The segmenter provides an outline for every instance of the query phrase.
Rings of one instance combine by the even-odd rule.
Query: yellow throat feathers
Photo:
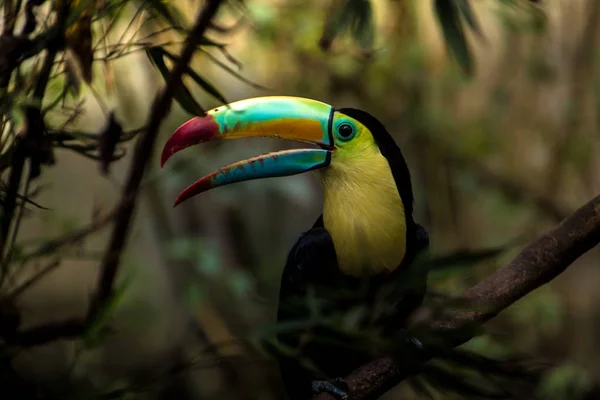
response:
[[[324,225],[332,237],[340,269],[347,275],[356,276],[373,275],[395,270],[402,260],[406,250],[406,221],[404,207],[396,186],[388,161],[380,152],[376,144],[371,139],[363,142],[351,151],[336,151],[333,156],[331,166],[321,171],[321,179],[324,189],[324,206],[323,217]]]

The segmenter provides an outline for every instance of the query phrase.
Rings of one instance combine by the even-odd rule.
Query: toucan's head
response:
[[[399,150],[381,123],[366,112],[353,109],[336,109],[330,105],[310,99],[294,97],[273,96],[247,99],[219,107],[207,112],[206,116],[193,118],[177,129],[168,140],[163,149],[161,157],[161,167],[176,153],[193,145],[213,140],[252,137],[275,137],[315,144],[320,148],[281,151],[256,157],[229,165],[198,180],[181,192],[175,201],[175,205],[207,190],[232,183],[255,179],[293,175],[316,169],[326,170],[337,166],[343,176],[344,169],[362,168],[365,175],[373,156],[385,157],[390,165],[396,182],[405,206],[412,209],[412,194],[408,170]]]
[[[175,201],[175,205],[207,190],[232,183],[254,179],[292,175],[318,169],[324,189],[323,224],[333,238],[340,268],[349,275],[374,274],[395,269],[403,260],[414,225],[412,214],[413,197],[409,172],[401,152],[392,138],[378,120],[364,111],[346,108],[336,109],[327,104],[310,99],[291,97],[262,97],[240,101],[213,109],[206,116],[193,118],[176,130],[168,140],[162,152],[161,165],[179,151],[196,144],[213,140],[262,136],[289,139],[315,144],[318,148],[281,151],[260,156],[232,164],[201,178],[182,191]]]

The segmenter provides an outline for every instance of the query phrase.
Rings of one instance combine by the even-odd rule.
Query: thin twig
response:
[[[95,299],[87,317],[92,320],[104,303],[111,295],[120,260],[126,241],[142,179],[152,154],[155,142],[161,123],[170,110],[173,96],[182,83],[181,79],[194,53],[202,39],[206,30],[221,4],[221,0],[208,0],[204,8],[199,14],[195,24],[187,39],[186,44],[178,61],[168,77],[163,91],[155,100],[152,106],[149,119],[146,125],[147,130],[137,143],[130,169],[128,180],[124,189],[117,213],[117,218],[109,245],[104,256]]]
[[[123,1],[121,5],[119,6],[120,8],[114,15],[110,22],[108,26],[104,31],[102,35],[97,41],[93,48],[92,52],[94,53],[98,51],[98,47],[102,42],[106,42],[107,37],[109,33],[117,24],[121,13],[124,9],[125,7],[128,3],[127,1]]]
[[[32,149],[41,142],[44,128],[44,122],[39,108],[29,106],[26,110],[27,127],[22,138],[17,141],[7,190],[0,219],[0,258],[4,257],[9,233],[15,210],[18,191],[26,161],[32,156]],[[38,77],[32,98],[42,101],[54,62],[62,41],[69,9],[69,2],[64,2],[62,7],[57,11],[58,15],[53,38],[50,41],[48,50]],[[6,270],[2,270],[0,278],[0,287],[6,277]],[[35,174],[36,167],[32,159],[30,167],[35,171],[31,172]]]
[[[21,201],[19,209],[17,210],[17,214],[14,225],[13,232],[11,236],[10,242],[6,256],[2,261],[2,270],[4,274],[9,273],[9,265],[12,259],[14,246],[20,227],[24,213],[26,201]],[[29,189],[32,178],[32,170],[30,167],[25,183],[22,196],[26,199],[29,195]]]
[[[66,320],[57,322],[49,323],[31,328],[24,331],[16,331],[3,334],[2,338],[6,344],[17,345],[23,347],[30,347],[50,342],[55,340],[81,337],[84,334],[86,326],[84,320],[79,318],[71,318]]]
[[[65,235],[45,242],[37,249],[27,254],[21,259],[21,263],[24,264],[34,259],[56,253],[56,252],[65,246],[74,244],[82,240],[91,234],[101,229],[109,223],[116,215],[116,211],[111,211],[104,216],[97,218],[89,224],[81,228],[69,232]]]
[[[13,299],[17,297],[28,289],[40,279],[45,276],[50,272],[54,270],[60,266],[60,260],[57,259],[52,261],[52,262],[42,268],[26,281],[13,291],[10,295],[5,298],[9,299]]]

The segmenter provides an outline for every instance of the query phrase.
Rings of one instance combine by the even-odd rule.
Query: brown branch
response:
[[[212,18],[221,4],[221,0],[209,0],[199,15],[195,26],[187,40],[186,46],[179,61],[168,79],[164,90],[156,99],[152,107],[146,132],[137,143],[129,177],[119,205],[115,213],[110,213],[107,217],[95,222],[88,228],[75,232],[67,238],[50,242],[28,257],[34,257],[45,254],[73,240],[77,240],[108,222],[113,216],[117,219],[109,246],[104,256],[103,265],[96,296],[86,318],[71,318],[63,321],[47,323],[23,330],[18,330],[18,316],[14,324],[6,325],[0,324],[0,339],[7,344],[28,347],[47,343],[55,340],[80,338],[100,310],[103,303],[110,297],[120,258],[133,214],[143,175],[150,159],[160,124],[169,111],[173,95],[181,83],[181,78]],[[11,314],[4,315],[0,309],[0,322],[6,317],[11,317]],[[22,292],[18,289],[13,295]]]
[[[425,329],[445,339],[447,343],[456,346],[468,341],[473,335],[463,328],[484,323],[521,298],[559,275],[574,261],[600,242],[600,195],[579,209],[554,229],[538,238],[523,250],[514,260],[467,291],[463,297],[474,307],[469,310],[456,310],[447,312],[441,316],[433,316],[432,310],[421,309],[417,312],[412,324],[420,329]],[[392,357],[382,357],[358,369],[345,378],[350,390],[350,398],[354,400],[375,399],[415,372],[397,364]],[[317,400],[334,400],[331,395],[324,393],[316,397]]]
[[[55,259],[7,295],[0,299],[0,341],[6,344],[27,347],[35,346],[61,339],[73,339],[81,337],[88,326],[84,317],[75,317],[62,321],[45,323],[20,331],[21,315],[14,307],[15,298],[27,290],[40,279],[60,266],[60,260]],[[70,232],[64,236],[49,241],[31,253],[25,256],[19,261],[23,264],[30,260],[55,253],[65,246],[74,244],[78,242],[107,225],[115,215],[114,211],[103,217],[95,219],[92,223],[80,229]]]
[[[129,177],[123,191],[111,240],[105,254],[98,283],[96,297],[93,305],[90,309],[88,317],[93,318],[103,304],[111,295],[122,252],[125,246],[127,236],[135,208],[136,200],[139,193],[142,179],[152,154],[161,123],[169,112],[175,92],[180,89],[181,79],[195,51],[199,45],[213,17],[221,6],[221,0],[207,0],[205,7],[199,14],[192,30],[186,39],[186,43],[181,55],[167,79],[165,89],[155,100],[151,109],[146,132],[137,143],[130,169]]]
[[[2,210],[0,217],[0,259],[7,253],[6,245],[9,241],[10,230],[13,220],[17,203],[18,192],[26,162],[30,158],[30,164],[28,181],[39,175],[39,164],[43,158],[40,147],[44,137],[45,126],[41,111],[38,107],[30,106],[25,108],[26,126],[24,133],[17,138],[13,156],[7,191],[3,201]],[[57,21],[47,49],[46,55],[37,79],[33,94],[33,98],[41,102],[44,96],[56,55],[62,46],[63,38],[69,10],[69,5],[66,1],[57,11]],[[0,277],[0,287],[6,277],[6,259],[3,263],[3,270]],[[8,70],[6,77],[6,81],[1,83],[7,85],[13,70]]]
[[[44,324],[22,331],[3,332],[2,339],[7,344],[25,347],[30,347],[47,343],[56,340],[63,339],[72,339],[81,337],[85,332],[86,324],[84,319],[72,318],[66,320]]]

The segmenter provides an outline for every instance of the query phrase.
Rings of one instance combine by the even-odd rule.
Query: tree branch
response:
[[[2,332],[2,339],[5,343],[22,347],[30,347],[45,344],[57,340],[63,340],[80,338],[85,332],[86,324],[84,319],[72,318],[61,321],[48,323],[27,329],[23,331],[16,331]]]
[[[17,138],[12,161],[12,165],[5,197],[2,206],[2,212],[0,216],[0,258],[4,257],[7,251],[6,246],[9,241],[10,230],[15,212],[17,197],[27,159],[31,159],[29,175],[29,180],[39,176],[40,148],[44,136],[45,124],[39,107],[28,105],[25,109],[26,127],[24,133]],[[32,98],[42,102],[56,55],[62,46],[63,38],[69,10],[69,5],[66,1],[57,11],[57,20],[47,51],[43,64],[37,78]],[[7,86],[13,70],[9,68],[1,86]],[[6,277],[5,267],[0,278],[0,287]]]
[[[0,303],[0,339],[6,344],[27,347],[44,344],[55,340],[80,338],[101,309],[103,304],[110,298],[121,255],[125,245],[128,230],[132,219],[144,172],[148,165],[161,123],[169,112],[174,92],[180,88],[182,76],[185,72],[190,61],[212,19],[222,2],[221,0],[207,0],[205,7],[199,14],[194,27],[187,38],[185,47],[180,58],[168,78],[164,90],[154,101],[145,133],[137,142],[128,179],[119,204],[115,212],[111,212],[107,217],[95,222],[91,226],[59,240],[50,242],[26,258],[35,257],[51,252],[54,247],[59,247],[71,241],[75,241],[100,227],[115,217],[116,221],[110,242],[104,257],[96,295],[85,318],[72,318],[61,321],[48,323],[18,331],[21,316],[10,309],[11,302],[7,301],[22,291],[18,289]],[[42,77],[36,88],[36,96],[41,97],[49,76],[49,70],[44,67]],[[53,59],[57,51],[48,54],[46,60]],[[6,225],[10,222],[0,221],[0,225]],[[0,237],[0,250],[3,242]]]
[[[89,312],[88,318],[92,318],[102,305],[111,295],[122,252],[125,246],[127,236],[135,208],[136,200],[139,193],[142,179],[152,154],[161,123],[169,112],[175,92],[180,89],[181,79],[193,55],[203,38],[206,30],[221,4],[221,0],[207,0],[206,5],[197,17],[195,25],[186,40],[185,46],[179,59],[167,79],[165,88],[161,94],[157,96],[152,106],[145,134],[141,137],[137,143],[130,169],[129,177],[122,195],[111,240],[105,254],[98,283],[95,301]]]
[[[452,346],[457,346],[469,340],[473,336],[464,328],[484,323],[527,294],[555,278],[578,258],[600,242],[600,196],[597,196],[566,219],[554,229],[538,238],[524,249],[512,262],[489,276],[467,291],[463,297],[474,307],[468,310],[458,310],[448,311],[439,316],[429,309],[418,310],[410,324],[419,329],[424,329],[441,337]],[[357,400],[375,399],[417,371],[396,363],[392,357],[383,357],[361,367],[345,378],[350,390],[350,398]],[[324,393],[315,397],[316,400],[335,400],[331,395]]]

